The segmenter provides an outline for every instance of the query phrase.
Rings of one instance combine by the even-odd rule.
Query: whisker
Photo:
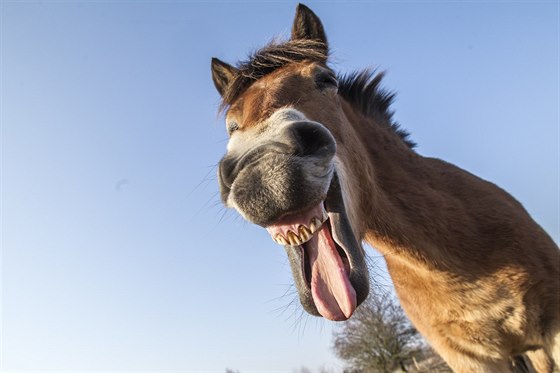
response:
[[[225,216],[226,217],[230,210],[226,208],[223,208],[223,211],[218,221],[219,225],[220,224],[224,221]]]
[[[185,197],[187,199],[202,185],[206,182],[206,186],[210,181],[214,180],[215,176],[213,177],[209,177],[214,170],[214,173],[218,165],[219,164],[217,164],[209,166],[211,168],[210,169],[205,175],[202,179]]]

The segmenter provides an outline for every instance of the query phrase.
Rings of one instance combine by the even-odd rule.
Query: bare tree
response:
[[[293,372],[294,373],[334,373],[334,371],[325,367],[318,368],[318,370],[313,370],[304,366],[302,366],[302,367],[298,369],[294,369]]]
[[[294,373],[312,373],[311,369],[308,368],[304,366],[300,367],[302,368],[296,369],[292,372]]]
[[[363,372],[367,373],[392,372],[396,370],[407,371],[407,366],[412,363],[413,357],[422,355],[426,348],[415,328],[410,323],[402,310],[393,297],[388,294],[372,289],[371,294],[350,319],[342,324],[340,328],[334,332],[334,349],[338,357],[346,361],[348,365],[344,372]]]

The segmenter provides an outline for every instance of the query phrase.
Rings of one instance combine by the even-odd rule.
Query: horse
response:
[[[443,160],[421,156],[407,133],[393,119],[391,107],[394,95],[380,86],[384,74],[369,70],[341,75],[330,68],[327,37],[320,19],[308,7],[299,4],[288,41],[271,42],[234,66],[215,58],[211,62],[212,80],[220,96],[229,138],[225,155],[218,163],[218,177],[221,199],[227,207],[236,209],[243,218],[266,229],[274,241],[285,247],[301,304],[308,313],[336,321],[347,320],[369,293],[369,275],[362,241],[382,253],[401,305],[413,324],[455,372],[511,372],[513,357],[526,354],[538,372],[558,371],[560,360],[560,251],[552,239],[529,215],[522,205],[501,188]]]

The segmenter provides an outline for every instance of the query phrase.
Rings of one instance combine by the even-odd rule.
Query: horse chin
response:
[[[283,244],[287,253],[302,306],[308,313],[336,321],[348,319],[363,300],[367,297],[369,289],[368,272],[364,252],[355,235],[349,221],[342,196],[339,180],[335,172],[325,199],[319,202],[306,212],[286,216],[266,228],[277,243]]]

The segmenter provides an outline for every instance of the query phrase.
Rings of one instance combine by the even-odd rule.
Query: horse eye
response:
[[[235,131],[239,129],[239,127],[238,123],[232,121],[232,122],[227,123],[227,131],[230,136],[234,131]]]
[[[315,81],[316,84],[319,89],[323,89],[327,88],[338,87],[338,81],[334,74],[332,72],[328,71],[322,71],[316,76]]]

